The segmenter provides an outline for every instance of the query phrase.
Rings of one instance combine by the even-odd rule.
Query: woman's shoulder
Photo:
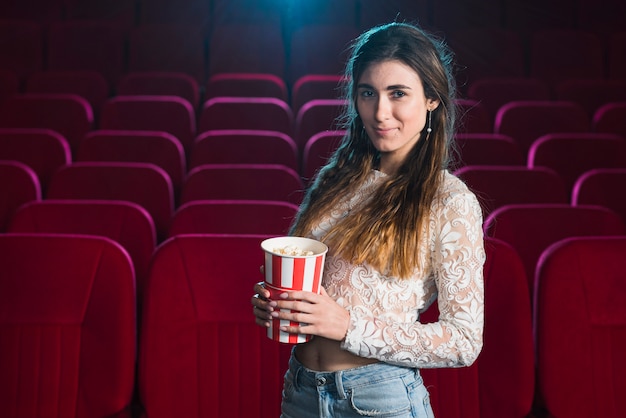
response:
[[[436,200],[445,205],[451,201],[460,200],[472,203],[478,203],[476,196],[461,179],[447,170],[442,170],[442,181],[440,191]]]

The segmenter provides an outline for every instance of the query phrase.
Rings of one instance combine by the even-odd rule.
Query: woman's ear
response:
[[[440,104],[440,100],[438,99],[427,99],[426,107],[428,111],[432,111],[436,109],[439,105]]]

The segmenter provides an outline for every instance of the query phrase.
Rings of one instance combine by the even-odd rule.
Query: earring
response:
[[[428,110],[428,121],[427,130],[426,128],[427,136],[426,138],[427,140],[430,135],[430,134],[432,131],[432,110]]]

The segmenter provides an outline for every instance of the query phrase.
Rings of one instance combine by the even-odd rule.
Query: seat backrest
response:
[[[126,96],[151,95],[162,96],[166,95],[180,97],[188,101],[194,108],[199,105],[200,95],[200,89],[198,81],[190,75],[181,72],[151,71],[145,72],[129,72],[122,76],[116,87],[116,94]]]
[[[528,167],[546,167],[555,171],[563,180],[568,196],[570,195],[574,184],[579,176],[586,171],[596,168],[626,168],[626,140],[618,135],[612,134],[586,133],[568,133],[564,134],[549,134],[539,137],[531,146],[528,155]]]
[[[626,400],[621,394],[626,392],[626,373],[619,360],[626,340],[626,282],[623,277],[626,266],[626,236],[616,237],[582,237],[566,239],[556,243],[544,251],[538,264],[535,300],[535,333],[537,352],[538,393],[545,409],[550,415],[577,418],[596,416],[615,418],[622,416],[626,406]],[[579,385],[582,380],[589,385]]]
[[[94,112],[96,120],[103,102],[109,97],[110,89],[108,82],[100,72],[93,70],[69,70],[67,71],[42,71],[32,74],[26,81],[25,92],[30,93],[66,93],[79,95],[88,101]]]
[[[457,108],[458,132],[463,134],[470,133],[493,133],[493,122],[487,109],[479,100],[465,99],[458,99],[454,102]]]
[[[285,166],[272,164],[205,164],[197,167],[190,171],[183,187],[181,198],[181,204],[196,200],[267,200],[284,201],[300,205],[302,199],[304,186],[301,179],[296,171]]]
[[[598,205],[606,207],[618,213],[626,224],[626,199],[623,193],[618,191],[623,189],[626,182],[626,168],[619,168],[593,169],[584,173],[578,178],[573,186],[571,203],[575,206],[584,205]]]
[[[48,233],[94,235],[106,237],[118,243],[128,251],[134,266],[138,291],[143,288],[152,254],[156,246],[156,232],[152,218],[146,210],[137,204],[128,201],[78,200],[59,200],[47,199],[42,201],[32,202],[24,205],[16,212],[9,225],[8,232],[17,233]]]
[[[323,99],[338,99],[342,97],[341,84],[344,76],[329,74],[307,74],[302,76],[294,82],[292,89],[291,102],[291,106],[296,114],[304,104],[312,100]]]
[[[262,73],[220,73],[211,75],[206,85],[206,98],[221,97],[273,97],[287,102],[288,98],[287,87],[285,81],[277,75]]]
[[[81,142],[75,161],[80,162],[94,161],[99,162],[136,162],[151,163],[161,168],[169,175],[176,195],[180,190],[186,171],[186,163],[185,152],[181,143],[171,134],[161,131],[137,131],[115,130],[96,130],[88,133]]]
[[[17,75],[13,70],[7,69],[0,69],[0,104],[7,98],[19,93],[21,88],[20,81]]]
[[[509,136],[500,134],[486,133],[460,134],[455,135],[456,149],[458,150],[459,166],[476,165],[497,165],[520,166],[526,165],[526,156],[521,152],[517,143]]]
[[[481,418],[526,417],[531,411],[535,387],[534,350],[532,328],[532,317],[530,297],[527,291],[527,280],[524,266],[516,250],[510,245],[500,240],[485,237],[486,261],[484,267],[485,293],[485,325],[483,350],[477,360],[479,379],[480,403]]]
[[[175,235],[204,233],[219,234],[254,234],[277,235],[287,235],[291,224],[298,210],[297,205],[287,202],[273,201],[221,200],[202,200],[198,201],[191,201],[178,208],[174,215],[169,232],[170,237]]]
[[[67,140],[73,155],[76,151],[81,138],[93,128],[94,120],[93,110],[87,101],[79,95],[61,93],[57,94],[51,93],[24,93],[7,99],[0,107],[0,127],[11,128],[38,128],[55,130]]]
[[[155,71],[183,73],[192,77],[199,83],[204,84],[205,78],[204,46],[205,40],[205,34],[202,26],[188,22],[178,22],[174,23],[143,23],[134,27],[128,37],[128,72],[150,72]]]
[[[131,260],[123,248],[107,238],[87,236],[60,236],[52,234],[0,234],[0,304],[3,308],[0,317],[0,363],[3,371],[0,375],[0,415],[8,417],[43,416],[84,417],[131,417],[130,409],[135,383],[136,349],[136,308],[134,275]]]
[[[607,103],[622,101],[626,101],[626,79],[622,80],[594,79],[570,79],[559,82],[555,88],[555,98],[558,100],[572,101],[580,104],[591,118],[598,109],[603,105]]]
[[[618,102],[613,102],[602,105],[601,107],[597,109],[593,116],[592,123],[592,131],[600,133],[611,133],[619,135],[626,138],[626,129],[623,122],[626,117],[626,101],[622,101]]]
[[[494,124],[494,132],[510,136],[518,143],[522,152],[526,154],[532,142],[542,135],[550,133],[581,132],[588,132],[590,127],[589,117],[583,107],[573,102],[555,101],[513,101],[504,105],[498,110]]]
[[[122,200],[133,202],[141,206],[151,215],[156,229],[158,242],[166,236],[174,209],[173,187],[170,179],[166,172],[153,164],[145,163],[126,163],[76,162],[58,170],[53,177],[49,189],[48,198],[55,199]]]
[[[5,231],[16,210],[22,205],[28,202],[41,200],[42,196],[40,183],[36,173],[29,166],[17,161],[0,160],[0,177],[2,180],[0,183],[0,231]]]
[[[572,206],[568,204],[520,204],[516,205],[506,205],[493,211],[485,220],[484,227],[487,236],[493,237],[504,241],[513,246],[519,254],[524,264],[528,281],[529,294],[533,293],[535,273],[537,262],[542,252],[551,244],[562,239],[575,236],[592,236],[596,235],[609,236],[626,234],[626,227],[618,214],[606,208],[598,206]]]
[[[57,21],[50,24],[47,35],[47,50],[46,61],[48,70],[91,70],[100,72],[110,85],[114,85],[125,70],[125,39],[124,28],[116,22],[99,19],[94,20],[85,20]]]
[[[277,417],[280,413],[282,381],[291,345],[277,343],[267,338],[265,330],[254,323],[249,301],[254,283],[260,280],[259,266],[263,264],[263,254],[260,248],[261,241],[269,236],[249,235],[243,236],[213,235],[204,234],[178,236],[168,239],[155,252],[143,308],[140,344],[138,381],[141,400],[147,415],[154,418],[180,416],[204,418],[223,417]]]
[[[0,160],[8,160],[19,161],[30,167],[37,174],[44,197],[49,182],[54,172],[59,168],[72,162],[71,150],[65,138],[55,131],[49,129],[29,128],[2,128],[0,132]]]
[[[293,111],[285,101],[271,97],[216,97],[207,100],[204,104],[199,117],[198,128],[198,134],[211,130],[238,129],[278,131],[293,136]]]
[[[344,99],[316,99],[307,102],[300,108],[296,116],[295,123],[295,134],[294,139],[300,150],[303,150],[308,140],[314,135],[320,132],[338,130],[342,129],[340,118],[347,103]]]
[[[331,130],[317,133],[312,136],[305,144],[302,154],[302,166],[301,173],[305,181],[311,181],[314,177],[316,173],[328,160],[331,155],[338,147],[346,132],[342,130]]]
[[[208,164],[280,164],[295,170],[299,169],[296,143],[285,133],[276,131],[233,129],[235,130],[213,130],[204,132],[197,137],[191,154],[189,168],[190,170],[201,165]]]
[[[117,130],[136,130],[161,131],[169,133],[179,140],[186,153],[190,152],[196,132],[196,113],[191,103],[181,97],[175,96],[143,95],[139,96],[116,96],[109,99],[103,104],[100,123],[100,129]]]
[[[562,179],[552,170],[543,167],[529,168],[522,166],[466,166],[455,171],[455,175],[461,178],[477,196],[483,207],[485,217],[498,208],[510,204],[537,203],[559,203],[564,204],[569,203],[569,195],[566,191]]]

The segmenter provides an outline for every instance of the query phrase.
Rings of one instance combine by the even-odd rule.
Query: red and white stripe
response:
[[[305,290],[319,293],[321,284],[321,278],[323,271],[324,254],[308,257],[286,257],[268,253],[265,253],[265,279],[267,283],[277,287],[293,290]]]

